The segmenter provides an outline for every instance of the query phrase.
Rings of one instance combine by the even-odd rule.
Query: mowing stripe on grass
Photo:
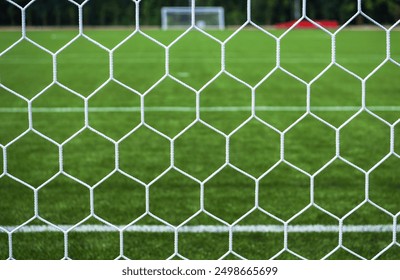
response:
[[[284,232],[284,227],[279,225],[238,225],[233,228],[233,232],[251,233],[249,232],[270,233],[279,233]],[[313,233],[328,232],[338,232],[340,228],[336,225],[288,225],[288,232],[300,233],[315,232]],[[366,233],[393,232],[394,228],[393,225],[347,225],[343,227],[343,232],[347,232]],[[228,226],[204,225],[199,225],[197,226],[184,226],[179,228],[179,232],[188,233],[219,233],[228,232]],[[167,226],[151,225],[135,225],[129,227],[124,230],[126,232],[153,232],[157,233],[174,232],[173,228]],[[75,232],[113,232],[117,229],[106,225],[81,225],[72,230]],[[51,232],[59,232],[59,230],[55,227],[47,225],[33,225],[29,226],[25,226],[19,229],[18,232],[30,233]],[[11,232],[17,226],[5,226],[4,229]],[[66,230],[74,226],[72,225],[62,225],[58,227]],[[398,225],[395,231],[400,231],[400,225]],[[124,226],[118,226],[121,230]]]
[[[39,113],[65,113],[84,112],[84,108],[80,107],[36,107],[32,108],[32,112]],[[305,106],[255,106],[256,111],[265,111],[288,112],[298,112],[307,110]],[[140,112],[140,107],[90,107],[88,112]],[[166,106],[162,107],[145,107],[145,111],[152,112],[194,112],[196,111],[195,107],[169,107]],[[330,111],[334,112],[351,111],[357,112],[361,107],[353,106],[315,106],[310,108],[313,111]],[[252,107],[244,106],[235,106],[233,107],[201,107],[199,111],[206,112],[215,112],[246,111],[250,111]],[[24,107],[0,107],[0,113],[24,113],[28,112],[28,109]],[[400,106],[368,106],[367,108],[373,111],[389,111],[393,112],[400,111]]]

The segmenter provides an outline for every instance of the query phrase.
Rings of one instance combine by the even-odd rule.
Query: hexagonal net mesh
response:
[[[201,29],[196,22],[196,0],[191,0],[191,25],[184,30],[162,31],[140,27],[142,0],[126,1],[132,12],[133,28],[94,29],[84,23],[93,0],[69,0],[78,28],[39,30],[29,28],[29,10],[41,0],[22,1],[6,0],[10,8],[21,15],[20,33],[0,30],[4,41],[0,45],[0,154],[0,259],[260,259],[399,259],[400,245],[397,238],[400,204],[398,128],[400,107],[400,91],[399,20],[387,27],[364,12],[363,1],[354,1],[354,14],[336,29],[328,29],[309,16],[308,6],[312,1],[303,0],[300,18],[283,31],[259,25],[252,16],[252,0],[246,0],[244,25],[226,30]],[[360,19],[370,24],[360,29],[352,24]],[[298,29],[305,21],[311,29]]]

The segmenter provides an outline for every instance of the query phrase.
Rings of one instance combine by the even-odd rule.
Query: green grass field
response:
[[[246,29],[235,35],[225,46],[226,72],[221,72],[221,45],[198,31],[191,31],[170,47],[168,54],[170,76],[166,75],[166,50],[140,33],[136,34],[113,52],[111,69],[109,52],[83,37],[67,45],[78,33],[68,30],[28,31],[29,38],[57,55],[55,72],[51,55],[25,39],[0,56],[0,159],[0,230],[0,259],[61,259],[67,256],[73,259],[112,259],[123,257],[134,259],[216,259],[220,258],[275,259],[357,259],[361,258],[400,259],[400,245],[394,241],[399,230],[344,232],[340,249],[338,232],[321,230],[284,232],[283,226],[339,226],[392,226],[399,223],[400,203],[400,130],[397,122],[400,116],[400,30],[391,31],[391,60],[386,60],[386,33],[374,30],[364,31],[344,30],[336,36],[336,62],[360,77],[356,77],[334,64],[323,75],[314,80],[331,62],[331,37],[320,30],[292,30],[281,40],[280,51],[281,69],[277,69],[276,41],[259,30]],[[130,34],[131,30],[87,30],[86,35],[112,50]],[[109,230],[93,231],[73,230],[32,231],[34,225],[78,225],[108,227]],[[183,31],[144,30],[147,34],[168,47]],[[20,32],[0,30],[0,54],[19,39]],[[126,231],[120,232],[111,225],[124,226],[132,224],[136,226],[171,228],[158,232]],[[262,232],[233,230],[230,236],[227,227],[232,226],[275,226],[281,230]],[[192,232],[179,229],[175,236],[173,229],[177,226],[225,226],[225,230]],[[234,30],[209,32],[219,40],[226,41]],[[312,112],[305,110],[309,98]],[[278,37],[283,31],[271,30]],[[364,100],[367,110],[360,110]],[[85,101],[89,109],[85,116]],[[379,70],[369,76],[380,65]]]

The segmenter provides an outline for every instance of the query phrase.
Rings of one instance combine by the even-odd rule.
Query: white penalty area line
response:
[[[81,107],[33,107],[31,112],[38,113],[76,113],[86,111]],[[295,112],[306,112],[306,106],[255,106],[255,111]],[[196,107],[165,106],[160,107],[145,107],[144,112],[196,112]],[[200,112],[229,112],[250,111],[252,107],[246,106],[228,106],[224,107],[218,106],[213,107],[200,107]],[[352,111],[357,112],[362,107],[354,106],[312,106],[310,111],[337,112]],[[89,107],[88,112],[140,112],[142,108],[138,107]],[[368,106],[367,108],[373,111],[394,112],[400,111],[400,106]],[[0,113],[27,113],[29,108],[23,107],[0,107]]]
[[[396,228],[392,225],[345,225],[342,232],[366,233],[376,233],[400,231],[400,224]],[[335,225],[290,225],[286,228],[288,232],[299,233],[335,233],[339,232],[339,226]],[[233,232],[250,233],[284,233],[284,225],[238,225],[233,227]],[[184,233],[224,233],[229,231],[228,226],[210,225],[198,225],[196,226],[184,226],[179,228],[177,232]],[[149,232],[158,233],[175,232],[172,227],[160,225],[135,225],[127,227],[122,231],[126,232],[135,232],[144,233]],[[48,225],[31,225],[29,226],[24,226],[18,229],[17,232],[30,233],[53,232],[61,232],[58,228]],[[117,231],[116,228],[105,225],[82,225],[73,229],[74,232],[113,232]],[[2,228],[10,232],[17,228],[17,226],[3,226]],[[59,227],[65,231],[72,228],[74,225],[60,225]],[[123,230],[124,226],[117,226],[119,228]]]

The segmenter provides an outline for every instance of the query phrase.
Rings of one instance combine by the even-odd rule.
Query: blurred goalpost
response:
[[[161,10],[161,26],[163,30],[184,28],[188,28],[191,24],[192,16],[192,9],[189,5],[189,7],[163,7]],[[195,25],[201,29],[208,28],[223,30],[225,27],[225,22],[224,7],[195,7],[194,10],[196,20],[195,21]]]
[[[175,29],[180,29],[187,28],[191,26],[192,17],[192,13],[194,12],[195,20],[194,25],[202,29],[214,29],[225,30],[225,12],[223,7],[205,7],[197,6],[192,10],[192,2],[193,1],[189,0],[188,6],[172,7],[162,7],[161,12],[161,26],[162,30]],[[301,17],[301,0],[294,0],[293,15],[295,21]]]

